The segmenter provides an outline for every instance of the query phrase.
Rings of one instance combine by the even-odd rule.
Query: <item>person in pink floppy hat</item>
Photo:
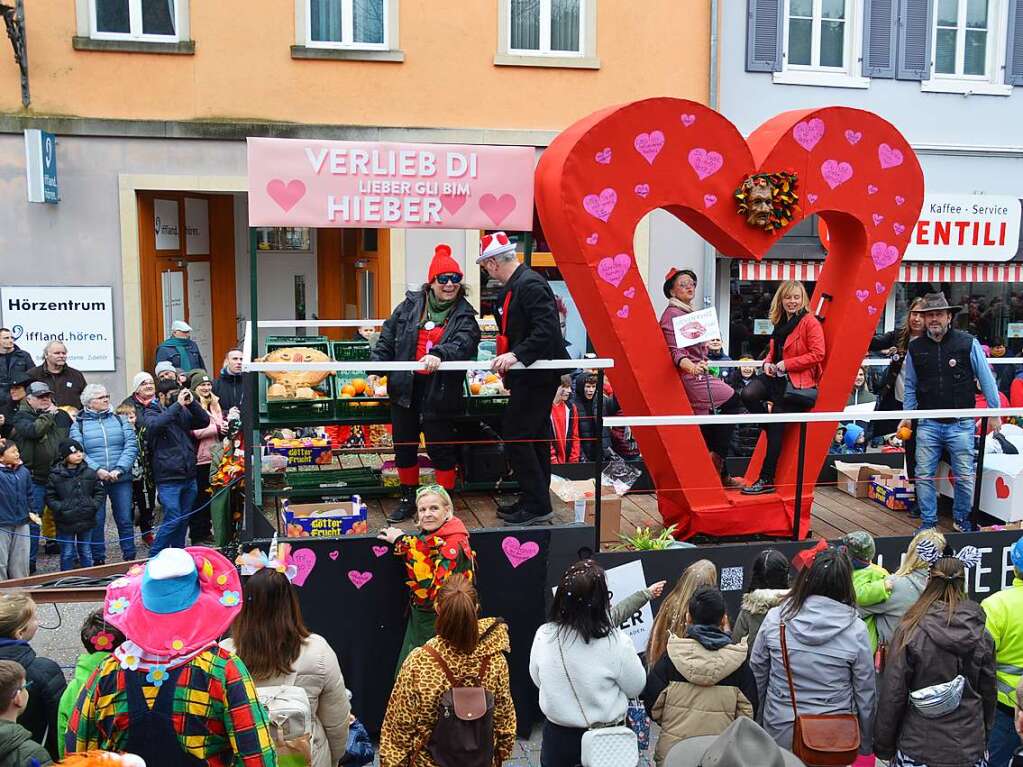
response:
[[[105,619],[128,637],[86,682],[67,726],[66,753],[71,754],[98,748],[137,754],[151,767],[197,765],[216,767],[275,767],[277,763],[265,710],[260,704],[252,678],[241,660],[217,643],[241,609],[241,582],[235,566],[217,551],[202,546],[183,549],[167,548],[143,566],[137,565],[108,586],[104,606]]]

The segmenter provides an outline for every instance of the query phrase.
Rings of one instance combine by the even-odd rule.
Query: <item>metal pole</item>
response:
[[[254,515],[262,512],[261,461],[261,450],[260,413],[258,373],[247,373],[245,384],[248,396],[245,410],[248,415],[247,449],[246,472],[246,496],[251,499],[251,504],[246,503],[243,515],[243,532],[247,540],[253,540],[255,525]],[[258,354],[259,346],[258,307],[258,237],[256,229],[250,227],[250,314],[252,346],[252,355]]]
[[[802,509],[802,500],[804,481],[804,464],[807,426],[806,422],[799,422],[799,440],[797,456],[796,491],[793,524],[793,540],[797,541],[801,540],[800,532],[800,528]]]
[[[604,396],[603,390],[604,378],[604,371],[601,367],[597,372],[597,386],[594,398],[594,409],[596,422],[597,456],[595,463],[595,478],[594,521],[595,530],[594,535],[594,552],[599,554],[601,539],[600,532],[601,528],[602,512],[601,500],[602,492],[603,446],[603,418]]]
[[[971,527],[976,528],[979,510],[982,485],[981,487],[988,427],[988,417],[982,417],[980,423],[980,437],[978,449],[977,464],[975,479],[974,493],[970,518],[971,523]]]
[[[534,245],[531,231],[523,234],[524,252],[524,261],[525,265],[531,267],[531,259]]]

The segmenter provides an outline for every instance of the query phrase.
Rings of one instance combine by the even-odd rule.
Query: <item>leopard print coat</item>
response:
[[[442,669],[423,648],[416,648],[402,665],[390,698],[381,732],[379,754],[381,767],[437,767],[424,748],[435,726],[440,695],[451,686]],[[436,637],[427,642],[443,657],[457,680],[477,674],[484,657],[490,656],[486,675],[482,682],[483,686],[494,695],[495,765],[499,765],[511,755],[515,741],[516,717],[510,691],[509,671],[504,653],[511,652],[507,627],[496,618],[483,618],[478,622],[481,637],[493,624],[498,623],[484,638],[470,656],[456,650],[443,639]]]

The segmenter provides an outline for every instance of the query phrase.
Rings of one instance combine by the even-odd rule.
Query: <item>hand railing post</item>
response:
[[[601,537],[602,505],[603,436],[604,378],[604,371],[601,367],[597,372],[596,390],[594,399],[595,405],[594,409],[596,422],[595,429],[597,444],[597,456],[594,473],[595,485],[594,512],[594,552],[600,552]]]
[[[804,421],[800,421],[798,426],[799,430],[799,436],[797,457],[796,484],[796,493],[793,520],[793,540],[797,541],[801,540],[800,529],[802,510],[802,502],[804,479],[804,469],[807,423]]]
[[[974,482],[974,492],[970,517],[971,527],[976,529],[980,507],[980,503],[982,487],[982,477],[984,465],[986,443],[988,428],[988,418],[983,416],[980,420],[980,435],[977,458],[977,464]]]

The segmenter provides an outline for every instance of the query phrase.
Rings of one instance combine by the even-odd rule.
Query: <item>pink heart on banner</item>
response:
[[[533,541],[529,541],[522,543],[514,537],[508,536],[503,539],[501,546],[510,564],[515,568],[534,557],[539,553],[539,545]]]
[[[870,183],[867,187],[867,191],[868,195],[872,195],[876,193],[877,193],[878,189],[875,185],[871,184]]]
[[[628,305],[625,305],[618,309],[616,313],[618,317],[624,319],[629,317],[630,310]]]
[[[652,165],[657,156],[665,144],[665,137],[662,131],[656,130],[649,133],[641,133],[636,136],[634,140],[634,148]]]
[[[331,560],[337,560],[340,554],[341,553],[337,550],[331,550],[328,555]]]
[[[591,233],[586,239],[587,244],[592,245],[596,245],[599,240],[598,233]]]
[[[595,158],[596,162],[600,163],[605,165],[610,163],[612,158],[612,151],[610,147],[607,147],[600,151],[596,153]]]
[[[274,179],[266,184],[266,192],[277,205],[287,214],[305,195],[306,189],[305,183],[298,179],[293,179],[286,183],[280,179]]]
[[[503,194],[498,198],[492,194],[488,193],[482,195],[479,199],[478,207],[497,227],[509,215],[513,212],[517,204],[515,197],[510,194]]]
[[[822,176],[830,188],[834,189],[843,183],[849,180],[853,175],[853,167],[847,162],[842,162],[832,159],[828,159],[822,163],[820,170]]]
[[[859,289],[854,292],[856,297],[860,302],[864,302],[869,296],[869,291],[861,289]]]
[[[687,128],[694,124],[696,120],[696,116],[692,114],[685,113],[680,116],[681,123]]]
[[[901,235],[905,230],[905,226],[899,222],[895,222],[893,225],[893,230],[897,235]]]
[[[468,198],[463,195],[441,195],[440,199],[441,199],[443,209],[452,215],[456,214],[464,205]]]
[[[880,214],[874,213],[872,215],[872,219],[876,227],[884,220],[884,216]]]
[[[867,309],[869,315],[875,315],[878,311],[876,307],[872,306],[868,306]]]
[[[612,188],[605,188],[598,194],[588,194],[583,199],[583,207],[589,214],[602,221],[607,222],[617,202],[617,192]]]
[[[812,150],[824,135],[825,131],[825,123],[819,118],[814,118],[810,120],[798,123],[793,129],[793,136],[798,144],[808,151]]]
[[[851,129],[847,129],[844,134],[847,141],[852,145],[857,144],[862,137],[862,133]]]
[[[625,297],[630,299],[635,297],[636,291],[636,287],[631,287],[622,292]]]
[[[882,169],[887,169],[901,165],[904,159],[903,154],[900,150],[891,148],[887,143],[882,143],[878,148],[878,157]]]
[[[897,205],[901,206],[905,201],[904,197],[900,195],[896,195],[894,199]]]
[[[373,573],[368,571],[362,572],[352,570],[347,573],[348,578],[357,589],[360,589],[373,578]]]
[[[374,555],[379,558],[385,555],[390,549],[386,546],[373,546],[372,549]]]
[[[703,199],[705,208],[711,207],[716,204],[717,200],[716,195],[710,194],[705,194]]]
[[[879,295],[884,293],[886,289],[883,283],[879,282],[875,282],[875,292]]]
[[[291,558],[297,569],[296,574],[292,580],[292,584],[302,587],[315,566],[317,557],[314,550],[306,548],[302,548],[291,551]]]
[[[619,286],[632,264],[632,260],[629,255],[622,253],[612,257],[605,257],[598,263],[597,270],[598,274],[602,279],[615,287]]]
[[[807,196],[807,200],[811,203],[809,204],[814,204],[817,200],[818,199],[818,195],[814,193],[808,193]]]
[[[874,243],[871,249],[871,257],[876,269],[881,270],[890,266],[898,260],[899,256],[899,250],[894,246],[880,241]]]
[[[701,181],[717,172],[722,166],[724,162],[724,158],[720,153],[713,151],[709,151],[700,147],[691,150],[688,155],[688,162],[695,172]]]
[[[634,187],[634,192],[639,196],[644,198],[647,197],[650,191],[650,187],[649,184],[643,183],[644,184],[639,184]]]

